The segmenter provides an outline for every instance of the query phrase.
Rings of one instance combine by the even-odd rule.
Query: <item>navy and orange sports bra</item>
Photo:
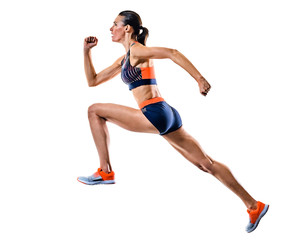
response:
[[[154,67],[143,67],[139,68],[137,67],[133,67],[130,63],[130,48],[127,54],[121,63],[122,67],[121,73],[121,77],[124,83],[128,85],[130,90],[143,85],[157,85],[156,79],[155,78]],[[136,43],[134,43],[129,47],[131,47]]]

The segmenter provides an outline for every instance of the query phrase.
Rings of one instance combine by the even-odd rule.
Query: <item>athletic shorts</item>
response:
[[[140,108],[142,112],[145,116],[157,129],[160,133],[160,135],[164,135],[174,131],[178,129],[182,126],[182,121],[178,111],[166,103],[163,98],[158,97],[156,98],[150,99],[145,101],[139,105]]]

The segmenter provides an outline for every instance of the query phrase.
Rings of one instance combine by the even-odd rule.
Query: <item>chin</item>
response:
[[[121,38],[112,37],[112,42],[122,43],[121,42]]]

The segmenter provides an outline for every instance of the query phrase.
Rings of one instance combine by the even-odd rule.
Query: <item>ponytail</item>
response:
[[[149,34],[149,30],[145,27],[140,26],[139,29],[142,31],[139,35],[138,33],[137,40],[137,41],[143,45],[146,45],[146,42]]]

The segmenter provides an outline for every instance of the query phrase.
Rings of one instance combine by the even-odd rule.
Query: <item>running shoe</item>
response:
[[[249,233],[255,230],[257,227],[262,217],[267,213],[269,206],[269,205],[263,203],[258,201],[257,204],[257,209],[253,210],[247,210],[247,211],[249,215],[249,222],[246,228],[246,231]]]
[[[77,180],[82,183],[89,185],[106,184],[113,184],[115,183],[114,176],[115,175],[113,171],[112,171],[109,173],[108,174],[102,171],[103,170],[99,168],[97,172],[96,171],[93,175],[86,177],[78,177]]]

